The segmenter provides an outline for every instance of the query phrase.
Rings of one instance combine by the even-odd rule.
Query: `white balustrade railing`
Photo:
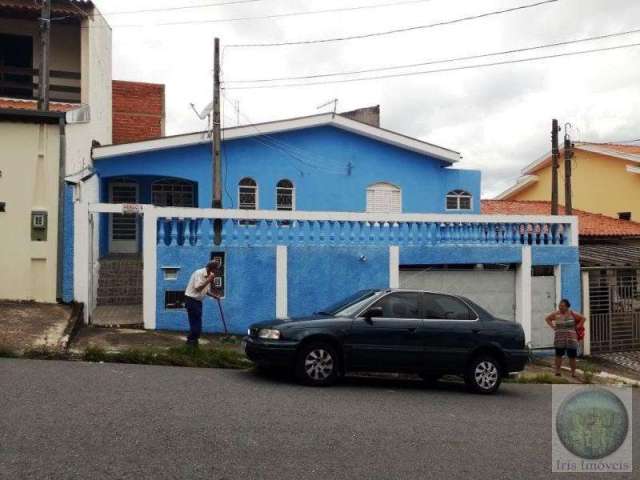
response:
[[[99,204],[92,210],[108,213],[136,212],[156,218],[156,241],[158,245],[187,247],[213,244],[214,220],[219,220],[221,227],[221,239],[223,244],[263,245],[290,244],[311,245],[415,245],[503,245],[578,246],[577,217],[559,216],[466,215],[462,214],[377,214],[369,213],[210,209],[115,205]]]

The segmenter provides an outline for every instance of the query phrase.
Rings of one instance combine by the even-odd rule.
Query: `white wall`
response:
[[[92,166],[91,149],[92,141],[96,140],[104,145],[112,143],[112,30],[102,16],[96,13],[83,21],[81,37],[82,89],[82,103],[89,106],[91,119],[89,123],[84,124],[70,125],[67,130],[67,176]],[[78,207],[80,202],[94,203],[99,201],[99,181],[94,177],[75,188],[75,211],[74,252],[80,251],[82,242],[87,242],[89,238],[88,224],[86,220],[81,221],[80,215],[87,215]],[[74,291],[76,299],[83,300],[78,298],[79,292],[87,291],[87,263],[76,256],[74,264]],[[98,259],[98,236],[96,234],[93,242],[93,258]],[[99,231],[98,216],[95,217],[95,232]]]

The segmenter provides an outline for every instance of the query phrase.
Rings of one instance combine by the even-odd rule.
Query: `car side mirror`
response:
[[[376,306],[377,307],[372,307],[367,310],[364,315],[365,319],[370,321],[372,318],[381,317],[383,316],[383,311],[382,307]]]

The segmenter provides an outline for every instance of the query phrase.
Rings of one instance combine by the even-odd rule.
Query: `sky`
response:
[[[292,87],[252,89],[233,89],[233,81],[321,74],[400,65],[477,55],[640,29],[640,2],[636,0],[562,0],[532,8],[448,25],[382,36],[336,42],[270,47],[232,47],[238,44],[294,42],[357,35],[436,23],[534,3],[542,0],[431,0],[407,2],[402,0],[94,0],[113,29],[113,78],[166,84],[166,134],[174,134],[206,129],[206,123],[196,116],[189,104],[202,108],[212,99],[213,37],[219,36],[223,50],[222,67],[224,86],[223,125],[234,126],[239,121],[233,105],[239,101],[241,124],[315,114],[332,109],[317,107],[337,97],[339,112],[379,104],[383,127],[461,152],[464,159],[455,167],[482,170],[484,198],[491,198],[514,183],[525,166],[550,150],[551,119],[556,117],[562,125],[571,124],[568,131],[574,141],[610,142],[640,139],[640,47],[489,67],[364,81]],[[534,51],[395,71],[403,72],[469,65],[635,43],[640,43],[640,32],[625,36]],[[221,21],[226,19],[387,4],[377,8],[257,20]],[[132,13],[120,12],[190,6],[198,8]],[[243,2],[230,5],[204,6],[229,2]]]

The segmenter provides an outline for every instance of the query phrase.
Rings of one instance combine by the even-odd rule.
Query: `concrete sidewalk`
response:
[[[159,331],[125,328],[106,328],[91,326],[83,326],[73,340],[70,349],[71,353],[80,353],[91,347],[99,348],[109,352],[118,352],[130,349],[153,348],[167,348],[183,346],[186,341],[186,332]],[[204,334],[200,340],[200,346],[205,347],[224,347],[240,349],[240,337]]]
[[[67,305],[38,303],[32,302],[0,302],[0,348],[8,351],[21,352],[27,350],[40,348],[65,349],[75,320],[73,308]]]

